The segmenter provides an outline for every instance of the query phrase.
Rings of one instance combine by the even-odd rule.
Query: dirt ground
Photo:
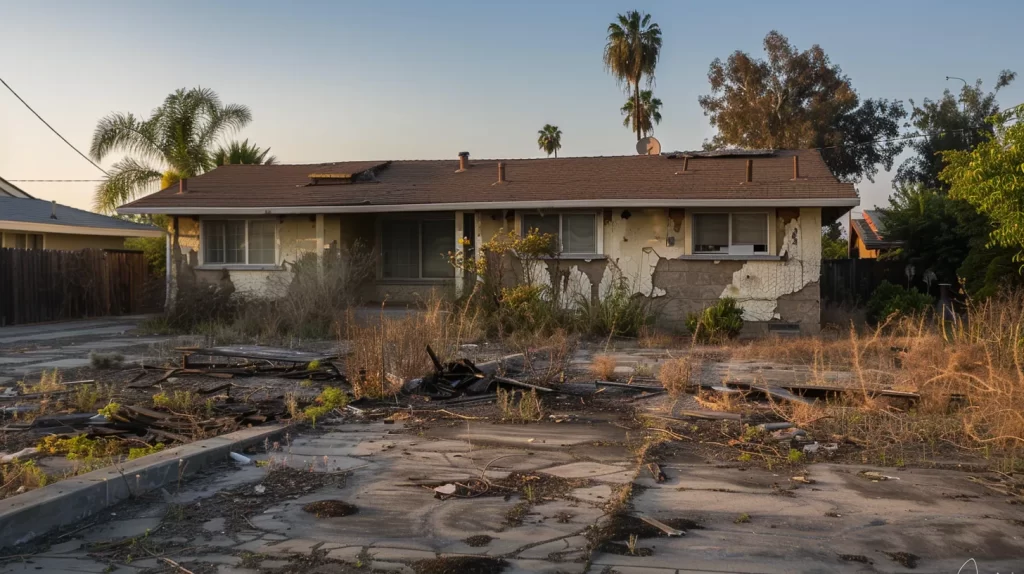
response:
[[[595,377],[656,387],[659,368],[687,350],[640,349],[624,344],[610,351],[584,345],[572,352],[562,382],[550,383],[555,392],[542,397],[541,411],[530,421],[518,420],[496,402],[463,406],[402,396],[397,403],[362,402],[357,411],[341,410],[314,426],[298,425],[279,441],[252,449],[255,466],[226,463],[174,488],[124,503],[87,523],[52,534],[28,548],[10,549],[0,561],[0,572],[348,573],[353,572],[480,573],[871,572],[955,572],[971,558],[980,572],[1024,571],[1024,498],[1014,477],[988,469],[985,458],[949,448],[915,452],[898,461],[880,459],[870,446],[811,433],[801,436],[750,431],[760,423],[778,421],[777,405],[758,399],[713,405],[707,397],[595,385]],[[734,360],[704,348],[692,381],[788,385],[806,382],[811,374],[805,366],[766,361]],[[279,393],[301,391],[298,380],[249,381],[258,392]],[[591,372],[597,354],[612,356],[615,367],[603,378]],[[815,380],[847,384],[848,373],[814,372]],[[201,377],[179,381],[184,385],[216,384]]]

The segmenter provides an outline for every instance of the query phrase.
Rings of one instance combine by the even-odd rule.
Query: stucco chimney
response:
[[[187,192],[187,178],[183,178],[179,180],[179,189],[178,193],[182,194]]]
[[[752,182],[752,160],[748,159],[746,162],[746,176],[745,180],[747,184]]]
[[[497,183],[506,183],[505,170],[505,165],[502,161],[497,164],[498,170],[498,178]]]
[[[53,219],[57,219],[57,215],[56,211],[57,203],[55,200],[52,200],[51,209],[51,213],[50,218]]]
[[[793,180],[799,179],[800,175],[799,168],[799,156],[795,155],[793,157]]]
[[[469,157],[470,155],[468,151],[463,151],[458,154],[459,158],[459,172],[464,171],[468,169],[469,165]]]

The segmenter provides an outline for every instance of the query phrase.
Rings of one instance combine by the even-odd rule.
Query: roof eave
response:
[[[723,207],[854,207],[860,204],[859,198],[804,198],[782,199],[706,199],[642,200],[632,199],[515,201],[507,202],[474,202],[388,205],[372,204],[321,206],[235,207],[123,206],[116,211],[122,214],[209,215],[276,215],[352,213],[455,211],[465,211],[507,209],[564,209],[632,207],[636,208]]]
[[[0,220],[0,229],[8,231],[17,231],[31,233],[53,233],[79,235],[102,236],[147,237],[161,237],[166,233],[157,227],[133,229],[52,224],[4,220]]]

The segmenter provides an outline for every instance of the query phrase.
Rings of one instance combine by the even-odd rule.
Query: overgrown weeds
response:
[[[497,389],[497,402],[503,421],[517,423],[535,422],[543,419],[543,409],[536,391],[520,391]]]
[[[377,397],[394,395],[406,380],[421,376],[433,368],[425,349],[429,345],[442,361],[454,359],[463,343],[479,338],[478,311],[471,303],[456,304],[433,294],[420,308],[397,313],[387,311],[382,307],[378,320],[358,320],[350,314],[346,329],[339,332],[339,339],[348,340],[350,352],[346,364],[356,397]]]
[[[954,451],[990,459],[997,469],[1009,472],[1024,469],[1024,292],[1017,291],[980,301],[968,301],[964,312],[950,319],[933,321],[920,316],[892,316],[871,332],[862,335],[852,328],[846,338],[835,341],[796,339],[744,345],[731,349],[734,357],[801,363],[810,366],[813,383],[834,386],[839,383],[849,389],[841,399],[817,402],[813,405],[779,404],[774,407],[779,414],[819,436],[849,438],[862,446],[861,453],[864,463],[905,464],[912,460],[942,458]],[[886,399],[874,393],[882,388],[917,392],[919,400]],[[850,373],[839,379],[840,372]]]
[[[617,362],[614,357],[607,355],[597,355],[592,358],[589,368],[591,374],[598,379],[612,381],[615,377],[615,370],[617,366]]]
[[[686,392],[690,385],[690,381],[693,374],[694,368],[692,360],[688,357],[681,357],[665,361],[661,366],[658,374],[658,378],[670,395],[677,396]]]

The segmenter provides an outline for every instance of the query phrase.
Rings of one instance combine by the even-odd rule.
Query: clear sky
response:
[[[87,151],[97,119],[114,110],[146,115],[176,88],[200,86],[215,89],[225,102],[247,104],[255,119],[241,134],[287,163],[373,159],[453,159],[464,149],[481,158],[538,157],[537,130],[549,122],[563,130],[561,156],[632,154],[635,138],[621,123],[622,90],[604,69],[601,60],[607,25],[617,14],[633,8],[649,12],[661,26],[665,40],[654,93],[663,101],[663,122],[654,131],[665,150],[694,149],[713,133],[696,99],[708,91],[707,72],[710,62],[740,49],[760,55],[764,34],[778,28],[800,50],[819,43],[851,79],[860,96],[906,100],[939,97],[945,87],[960,88],[948,75],[983,79],[990,88],[1001,68],[1024,72],[1024,46],[1019,37],[1024,2],[853,1],[575,1],[346,2],[336,1],[91,1],[0,0],[0,75],[78,148]],[[62,143],[0,85],[0,176],[9,179],[92,179],[102,174]],[[35,196],[85,208],[91,205],[94,183],[18,183]],[[860,183],[863,207],[886,203],[890,176],[882,173],[875,183]],[[999,95],[1003,107],[1024,102],[1024,77]]]

